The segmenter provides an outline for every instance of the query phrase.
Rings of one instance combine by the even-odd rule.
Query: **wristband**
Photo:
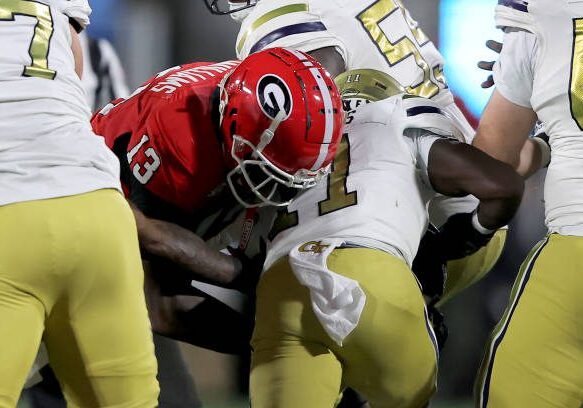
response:
[[[551,158],[551,149],[548,140],[546,140],[542,137],[538,135],[534,137],[531,140],[539,145],[539,149],[541,153],[541,163],[542,163],[541,167],[546,167],[550,164]]]
[[[480,233],[484,235],[488,235],[492,234],[496,231],[485,228],[479,221],[478,218],[477,210],[475,210],[472,216],[472,225],[476,231],[477,230]]]

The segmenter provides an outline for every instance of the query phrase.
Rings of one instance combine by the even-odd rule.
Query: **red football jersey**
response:
[[[215,188],[225,181],[227,170],[224,160],[223,150],[218,132],[217,112],[213,112],[213,99],[218,97],[216,93],[218,84],[230,70],[238,65],[238,60],[219,63],[194,63],[170,69],[160,73],[135,91],[129,98],[117,100],[108,105],[92,117],[92,125],[95,133],[104,137],[109,148],[113,149],[117,141],[123,137],[129,168],[134,177],[151,194],[187,213],[191,213],[204,206],[206,199]],[[125,184],[126,194],[129,186]]]

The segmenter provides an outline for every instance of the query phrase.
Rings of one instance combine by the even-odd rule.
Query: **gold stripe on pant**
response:
[[[583,237],[552,234],[535,247],[524,262],[514,285],[506,311],[488,343],[476,387],[476,406],[492,408],[522,407],[535,408],[580,408],[583,404],[583,303],[582,299],[583,277]]]

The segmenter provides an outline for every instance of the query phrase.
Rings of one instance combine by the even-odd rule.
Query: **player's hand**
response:
[[[258,282],[262,272],[266,254],[266,245],[264,240],[261,240],[260,245],[260,250],[258,254],[252,257],[248,257],[244,252],[238,248],[227,247],[227,248],[231,255],[237,259],[241,265],[241,272],[239,276],[233,284],[233,288],[238,290],[246,294],[250,295],[254,294]]]
[[[499,54],[501,53],[503,45],[502,43],[492,40],[488,40],[485,45],[491,50]],[[491,72],[496,61],[479,61],[477,65],[481,69]],[[489,75],[486,81],[481,84],[481,87],[485,89],[492,87],[494,84],[494,80],[492,75]]]
[[[423,294],[430,302],[439,299],[443,294],[447,272],[446,267],[446,261],[441,248],[441,241],[439,237],[439,230],[431,224],[430,224],[420,243],[418,251],[412,265],[412,269],[419,281],[422,287]]]
[[[445,322],[445,316],[436,306],[432,305],[427,306],[428,317],[432,325],[434,332],[435,333],[439,351],[442,351],[446,343],[449,334],[447,326]]]
[[[495,232],[484,234],[475,229],[472,221],[473,213],[460,213],[449,217],[447,221],[442,227],[439,234],[440,244],[443,252],[442,254],[446,260],[460,259],[470,255],[476,252],[481,248],[488,244]]]

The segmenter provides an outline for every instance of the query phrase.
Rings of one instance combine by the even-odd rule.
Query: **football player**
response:
[[[214,14],[229,14],[242,23],[236,43],[236,51],[239,58],[269,47],[284,46],[308,52],[317,59],[335,76],[349,69],[377,69],[388,74],[404,86],[409,94],[430,98],[453,119],[456,129],[463,134],[466,142],[471,142],[475,132],[455,103],[443,73],[444,61],[438,50],[413,19],[400,0],[305,0],[297,2],[286,0],[236,1],[204,0]],[[445,260],[435,245],[430,231],[421,248],[415,270],[431,303],[435,303],[441,298],[442,303],[460,291],[483,277],[495,264],[502,252],[507,231],[503,229],[496,233],[487,246],[471,256],[449,261],[447,265],[447,282],[442,271]],[[474,197],[454,198],[438,196],[430,203],[430,219],[435,226],[441,227],[449,217],[456,213],[471,212],[477,203]]]
[[[134,217],[121,192],[118,161],[102,140],[94,135],[89,122],[90,114],[80,79],[83,63],[78,34],[89,22],[90,8],[86,0],[5,0],[0,2],[0,128],[0,222],[2,227],[0,237],[0,407],[14,407],[43,337],[46,344],[50,361],[61,383],[68,402],[71,406],[157,407],[158,388],[154,350],[143,290],[143,274]]]
[[[494,68],[495,90],[481,120],[475,141],[476,146],[519,169],[525,176],[550,163],[545,182],[545,221],[550,234],[534,248],[524,262],[516,279],[506,311],[494,331],[487,347],[476,389],[477,407],[580,407],[583,402],[583,372],[582,303],[579,289],[582,285],[583,251],[583,102],[581,90],[583,86],[583,3],[569,0],[500,0],[496,9],[496,25],[504,29],[503,50]],[[552,151],[542,138],[527,139],[536,119],[543,121]],[[525,143],[531,155],[520,154]]]
[[[205,311],[214,300],[189,297],[163,297],[164,293],[191,294],[190,282],[195,279],[246,292],[254,290],[260,264],[241,256],[226,255],[211,247],[207,241],[235,220],[244,208],[248,208],[247,237],[253,222],[256,207],[287,205],[296,192],[314,185],[326,174],[340,140],[344,119],[341,100],[335,85],[327,72],[310,56],[281,49],[273,49],[251,56],[242,62],[195,63],[168,69],[138,88],[130,98],[117,100],[95,115],[92,121],[95,132],[103,136],[120,161],[122,182],[136,216],[141,247],[155,269],[146,285],[153,326],[157,332],[220,351],[232,351],[233,338],[222,338],[224,344],[208,345],[205,331],[192,324],[187,315],[193,308]],[[248,343],[249,329],[239,316],[216,312],[197,313],[197,319],[205,316],[209,324],[213,321],[230,328],[241,327],[239,345]],[[181,285],[184,275],[188,290]]]
[[[89,37],[84,30],[79,37],[84,59],[87,63],[83,65],[83,70],[81,78],[87,102],[94,112],[114,99],[126,97],[130,94],[125,78],[125,74],[113,45],[108,40]],[[159,404],[164,407],[168,404],[186,404],[192,408],[200,406],[194,385],[181,355],[178,342],[156,334],[153,337],[156,355],[160,364],[160,357],[163,356],[164,360],[158,367],[158,379],[160,387]],[[39,355],[33,366],[34,371],[29,374],[29,379],[25,387],[21,396],[31,407],[39,408],[57,408],[66,407],[66,403],[54,374],[48,365],[48,358],[45,347],[41,344]],[[176,393],[172,391],[181,387],[185,392]],[[35,384],[40,380],[42,384]]]
[[[427,318],[424,300],[416,280],[410,269],[421,237],[428,225],[427,202],[437,193],[453,196],[472,194],[481,201],[471,214],[452,215],[441,230],[454,250],[464,234],[479,234],[477,241],[489,236],[509,221],[519,205],[523,188],[523,180],[511,167],[454,138],[454,126],[436,102],[403,93],[404,89],[384,73],[372,70],[354,70],[337,77],[344,97],[362,106],[349,115],[348,124],[328,179],[300,196],[279,215],[270,234],[272,240],[262,276],[257,287],[256,322],[252,340],[251,403],[253,407],[333,407],[342,388],[348,386],[361,392],[374,407],[424,407],[435,389],[437,362],[437,343]]]

